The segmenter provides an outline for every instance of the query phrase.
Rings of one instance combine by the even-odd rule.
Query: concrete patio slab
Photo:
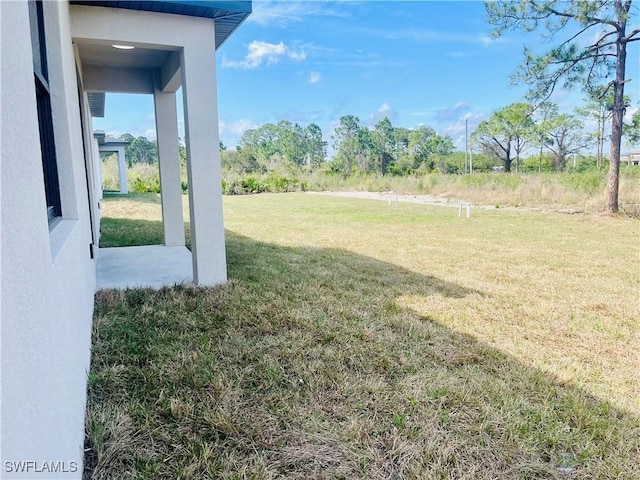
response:
[[[149,287],[158,289],[164,286],[171,286],[177,283],[188,283],[193,281],[193,272],[191,252],[185,246],[174,246],[154,245],[146,246],[100,248],[97,263],[97,289],[108,288],[115,288],[119,289],[141,287]]]

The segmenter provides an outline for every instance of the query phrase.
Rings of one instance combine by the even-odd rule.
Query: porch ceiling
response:
[[[112,41],[107,42],[90,39],[75,39],[78,55],[82,63],[83,75],[88,96],[91,113],[93,117],[104,117],[105,99],[105,92],[110,91],[124,93],[141,93],[146,94],[153,93],[155,73],[162,71],[175,72],[179,67],[179,61],[176,56],[178,48],[140,44],[133,42],[123,42],[136,47],[129,50],[114,48]]]
[[[153,69],[161,67],[167,60],[172,51],[138,47],[131,50],[123,50],[115,48],[110,44],[90,43],[82,41],[78,41],[78,52],[83,64],[99,66],[106,66],[122,68],[130,68]]]

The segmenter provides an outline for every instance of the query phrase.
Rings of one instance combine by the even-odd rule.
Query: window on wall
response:
[[[61,209],[60,193],[54,136],[51,106],[51,99],[47,63],[43,7],[42,0],[28,0],[33,59],[34,75],[42,159],[49,226],[52,226],[62,214]]]

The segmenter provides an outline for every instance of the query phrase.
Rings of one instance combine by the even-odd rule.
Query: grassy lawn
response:
[[[382,202],[300,194],[269,194],[224,198],[229,284],[215,288],[181,286],[159,290],[105,290],[97,293],[87,423],[89,455],[96,479],[253,478],[438,478],[522,478],[640,478],[640,344],[638,332],[640,273],[639,221],[627,218],[499,210],[473,210],[471,218],[457,218],[457,209],[409,204],[394,207]],[[102,241],[115,246],[126,231],[125,243],[157,243],[163,238],[157,196],[105,198]]]

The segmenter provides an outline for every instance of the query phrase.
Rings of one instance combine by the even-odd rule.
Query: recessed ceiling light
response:
[[[131,50],[135,48],[134,46],[129,45],[125,45],[113,44],[112,47],[117,49],[126,50]]]

